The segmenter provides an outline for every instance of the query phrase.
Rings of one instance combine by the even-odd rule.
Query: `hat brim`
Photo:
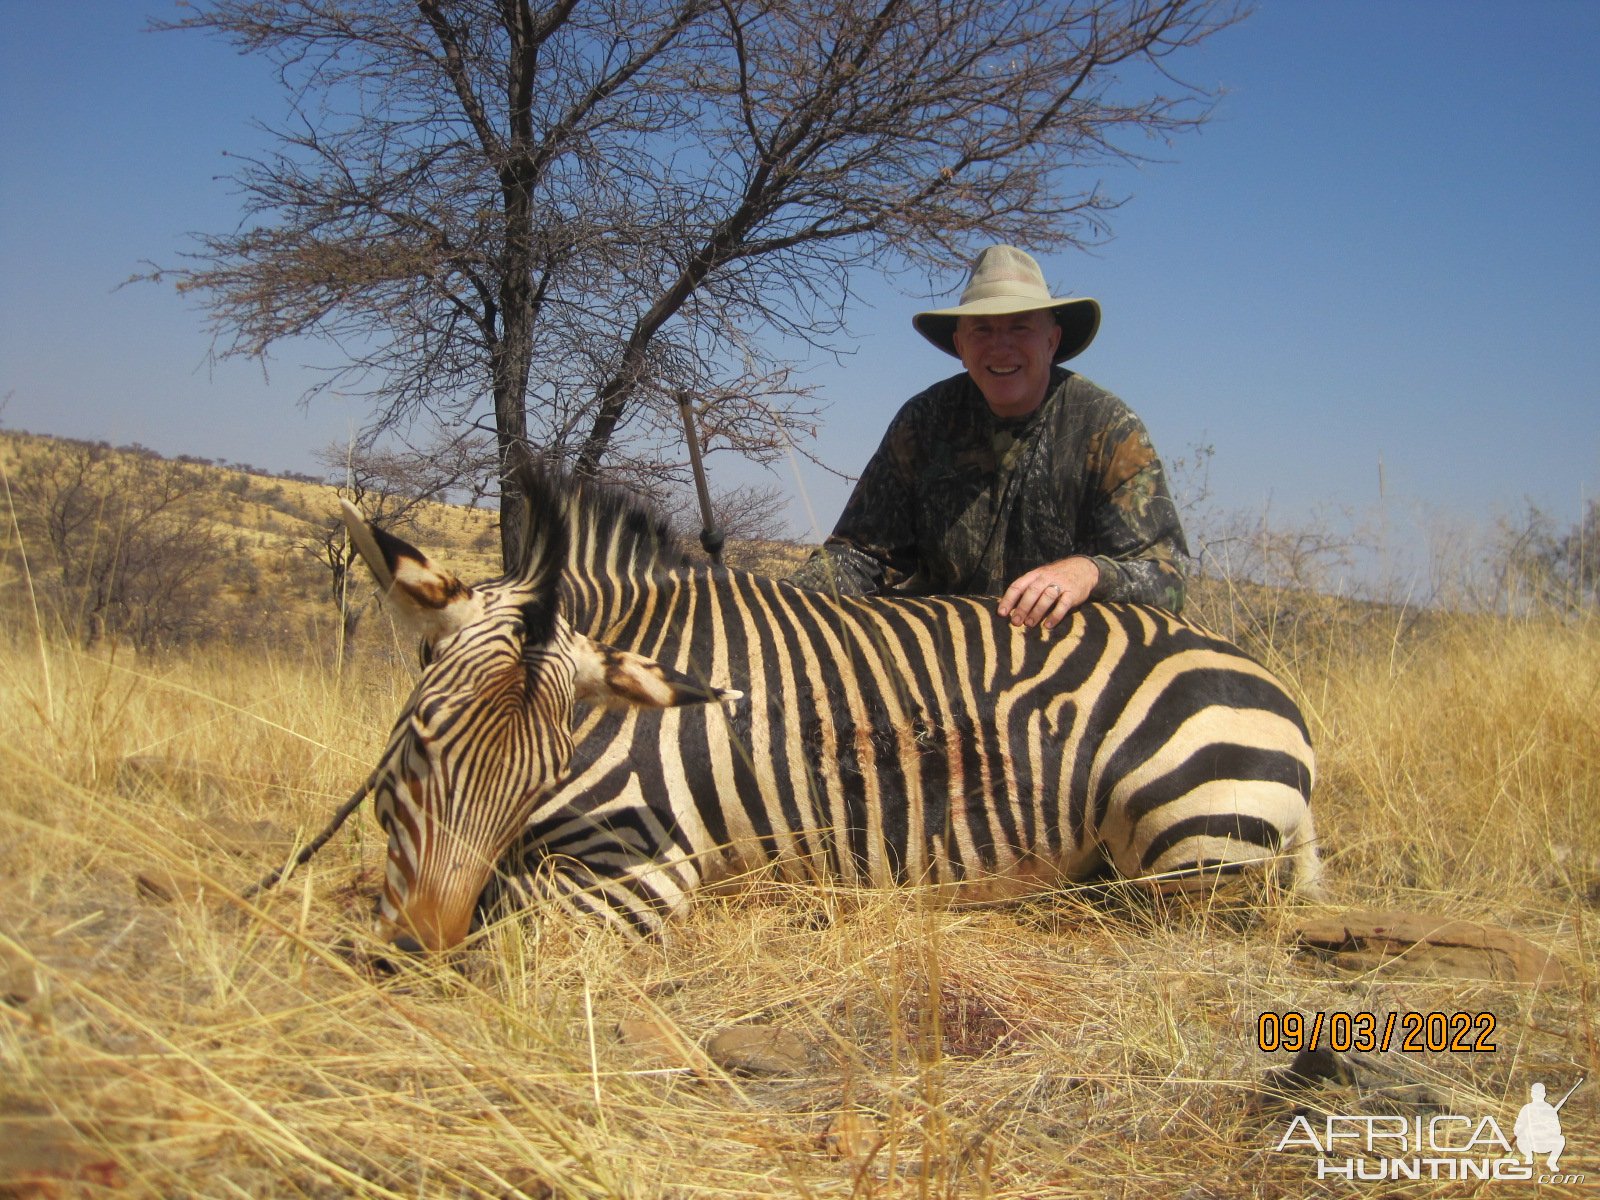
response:
[[[918,313],[913,316],[913,327],[928,341],[949,355],[959,358],[953,339],[959,316],[991,316],[1033,311],[1051,311],[1062,329],[1062,335],[1052,361],[1059,364],[1078,355],[1093,341],[1102,317],[1098,301],[1086,297],[1041,304],[1034,300],[1014,297],[993,297],[973,301],[955,307]]]

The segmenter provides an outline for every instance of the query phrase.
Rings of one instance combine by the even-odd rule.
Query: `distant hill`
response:
[[[234,640],[325,637],[338,612],[331,595],[335,577],[327,561],[326,539],[338,520],[340,489],[305,475],[274,475],[245,464],[215,462],[190,456],[167,458],[137,444],[125,447],[0,430],[0,467],[4,468],[16,515],[0,533],[0,612],[13,619],[29,619],[31,574],[35,593],[54,598],[63,620],[80,621],[93,600],[93,580],[72,581],[92,557],[139,522],[137,499],[146,492],[161,498],[163,488],[185,490],[185,497],[162,516],[159,548],[145,548],[144,557],[163,554],[130,601],[148,606],[170,601],[158,576],[163,572],[196,592],[188,603],[205,611],[182,623],[181,637],[152,636],[152,640],[192,640],[215,632]],[[500,572],[498,514],[493,508],[425,502],[415,507],[394,531],[469,581],[490,577]],[[803,559],[806,548],[785,542],[730,541],[724,556],[729,565],[784,575]],[[368,579],[360,571],[350,584],[363,598],[371,591]],[[199,573],[195,558],[202,553],[216,553],[213,569]],[[83,522],[76,543],[62,536],[64,524]],[[380,498],[372,496],[361,502],[369,512]],[[691,538],[685,541],[693,557],[701,553]],[[62,545],[77,547],[63,556]]]

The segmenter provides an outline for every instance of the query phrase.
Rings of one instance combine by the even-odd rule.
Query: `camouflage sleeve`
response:
[[[1099,601],[1144,603],[1180,612],[1184,599],[1187,549],[1178,513],[1165,478],[1164,470],[1141,421],[1129,410],[1097,440],[1091,455],[1091,489],[1097,498],[1091,522],[1096,552],[1092,557],[1100,571],[1100,580],[1089,598]]]
[[[918,560],[914,493],[915,425],[907,406],[891,423],[878,449],[867,463],[831,535],[788,580],[798,586],[841,594],[875,594],[899,583],[915,572]]]

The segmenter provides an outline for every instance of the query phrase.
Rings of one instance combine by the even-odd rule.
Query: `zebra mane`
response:
[[[516,471],[517,486],[524,498],[526,518],[518,573],[525,573],[538,560],[545,531],[561,526],[566,529],[564,573],[590,579],[612,574],[635,577],[691,565],[671,522],[644,499],[617,486],[577,479],[566,471],[529,466]]]

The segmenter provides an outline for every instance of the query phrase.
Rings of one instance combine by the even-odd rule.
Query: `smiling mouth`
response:
[[[999,367],[991,366],[985,369],[991,374],[1002,376],[1009,376],[1018,372],[1021,370],[1021,366]]]

